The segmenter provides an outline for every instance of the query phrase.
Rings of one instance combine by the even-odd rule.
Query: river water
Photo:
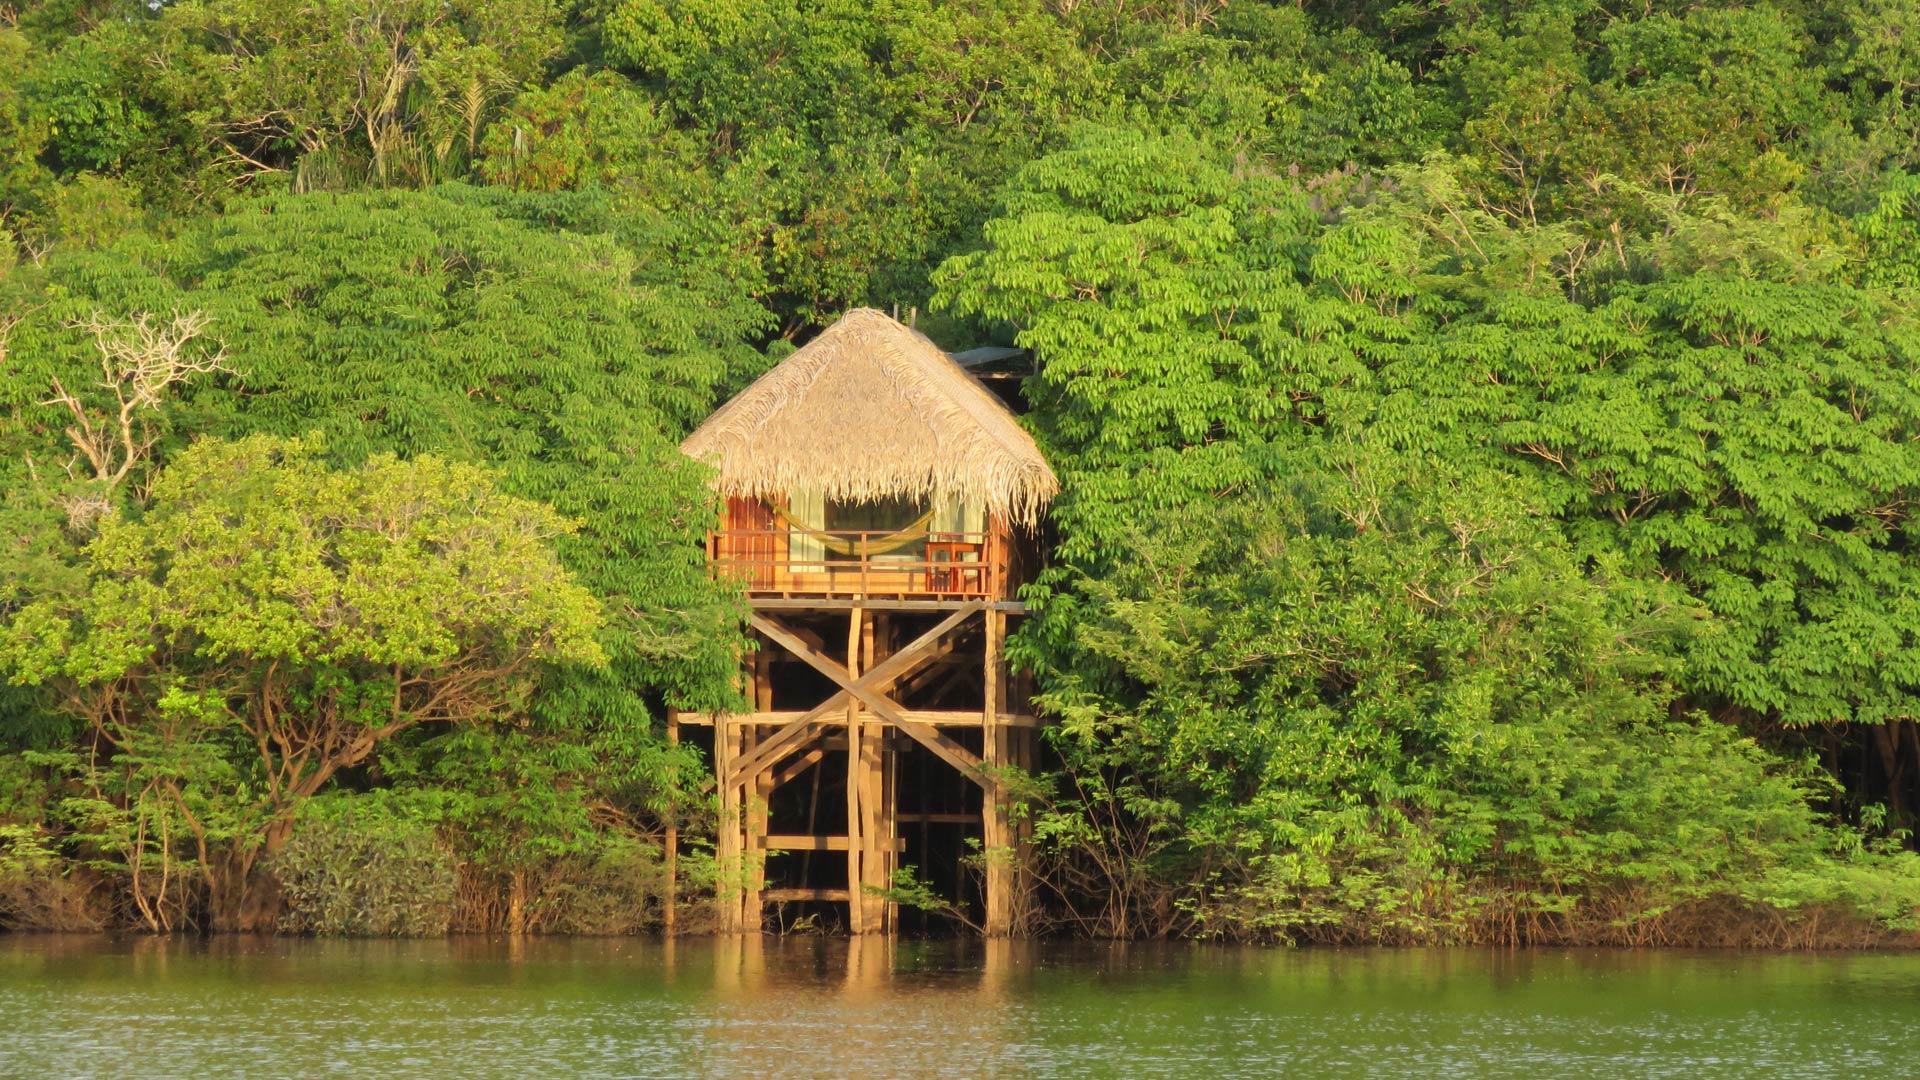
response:
[[[1807,955],[1581,951],[1288,951],[1178,946],[737,939],[661,941],[644,939],[347,941],[0,936],[0,1076],[435,1076],[1272,1076],[1920,1076],[1920,954]]]

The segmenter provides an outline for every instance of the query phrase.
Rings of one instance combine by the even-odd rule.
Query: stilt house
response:
[[[1016,868],[1023,830],[1007,814],[996,767],[1031,764],[1034,720],[1005,666],[1003,645],[1010,620],[1024,613],[1014,591],[1036,565],[1035,526],[1058,485],[1042,454],[1006,407],[930,340],[876,310],[852,311],[715,412],[682,446],[686,453],[713,466],[725,510],[707,546],[714,572],[740,581],[749,597],[756,645],[742,678],[753,710],[744,714],[676,714],[675,733],[709,729],[723,809],[719,854],[736,887],[722,890],[721,929],[750,931],[809,917],[862,933],[894,931],[902,915],[882,894],[903,866],[998,935],[1016,925],[1025,891]]]

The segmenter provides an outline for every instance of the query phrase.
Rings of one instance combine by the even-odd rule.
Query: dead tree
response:
[[[110,399],[96,405],[68,389],[57,376],[53,381],[54,396],[41,403],[63,407],[72,418],[64,433],[100,483],[109,488],[119,485],[147,456],[159,437],[157,415],[166,389],[199,374],[230,372],[223,349],[208,350],[197,345],[212,319],[197,310],[159,319],[145,312],[123,320],[97,313],[68,325],[89,332],[100,357],[100,384]]]

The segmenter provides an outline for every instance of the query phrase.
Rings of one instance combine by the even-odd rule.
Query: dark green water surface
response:
[[[0,938],[0,1076],[225,1076],[834,1075],[889,1076],[1920,1076],[1920,955],[1787,955],[1664,952],[1282,951],[1173,946],[1004,945],[830,940],[587,940],[379,942],[225,938],[212,941],[20,936]]]

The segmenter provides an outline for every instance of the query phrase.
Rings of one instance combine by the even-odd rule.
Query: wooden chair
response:
[[[926,587],[930,593],[978,593],[984,590],[982,543],[966,538],[965,534],[931,533],[926,543],[927,574]]]

